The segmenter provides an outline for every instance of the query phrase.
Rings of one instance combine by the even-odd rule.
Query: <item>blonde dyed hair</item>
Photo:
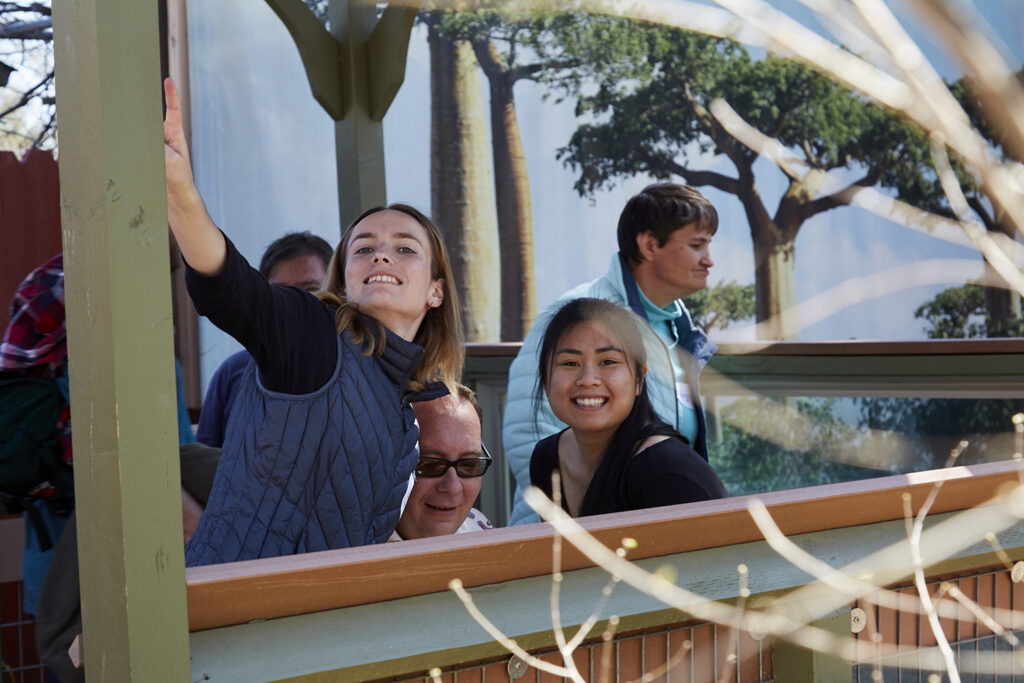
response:
[[[386,345],[386,329],[378,320],[375,329],[359,317],[357,307],[346,300],[345,271],[348,246],[356,226],[370,215],[383,211],[396,211],[411,217],[424,228],[428,238],[430,250],[431,278],[441,282],[443,300],[439,307],[429,308],[412,341],[424,348],[424,354],[405,389],[409,391],[421,391],[428,382],[441,381],[454,394],[461,378],[464,359],[463,333],[459,312],[459,305],[449,258],[440,230],[428,217],[414,207],[399,202],[369,209],[360,214],[345,230],[331,258],[323,288],[317,295],[322,301],[335,308],[335,322],[339,334],[348,331],[354,343],[362,346],[365,354],[380,356]]]

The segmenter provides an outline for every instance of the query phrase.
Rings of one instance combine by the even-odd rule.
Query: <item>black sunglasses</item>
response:
[[[483,443],[480,444],[485,456],[462,458],[453,461],[437,457],[420,457],[415,470],[416,477],[435,478],[444,476],[450,468],[454,468],[457,475],[461,478],[474,478],[482,476],[489,468],[492,462],[492,458]]]

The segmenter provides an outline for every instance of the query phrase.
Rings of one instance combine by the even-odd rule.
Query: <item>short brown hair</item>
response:
[[[637,244],[637,236],[644,232],[651,232],[658,241],[659,246],[663,246],[674,232],[692,223],[697,223],[699,228],[713,234],[718,230],[718,214],[711,202],[694,187],[672,183],[656,183],[648,186],[629,200],[620,215],[617,234],[620,253],[626,258],[630,265],[635,266],[642,261]]]
[[[456,385],[454,395],[457,399],[469,403],[475,411],[482,426],[483,422],[483,412],[476,395],[475,392],[463,384],[460,383]]]

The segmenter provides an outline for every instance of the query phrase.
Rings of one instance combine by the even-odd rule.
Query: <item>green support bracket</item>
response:
[[[381,122],[404,81],[408,48],[412,28],[419,9],[419,2],[406,6],[389,5],[384,11],[373,30],[367,43],[370,95],[370,119]]]
[[[294,40],[306,71],[314,98],[335,121],[344,119],[352,103],[352,96],[342,75],[340,45],[302,0],[265,0],[282,21]]]
[[[378,20],[376,4],[370,0],[330,0],[328,7],[330,33],[302,0],[266,0],[288,29],[298,48],[315,98],[335,122],[340,217],[343,224],[367,208],[386,203],[382,120],[404,80],[410,34],[420,3],[415,0],[407,5],[388,5]]]

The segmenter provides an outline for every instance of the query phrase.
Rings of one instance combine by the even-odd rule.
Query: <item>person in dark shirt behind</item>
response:
[[[265,251],[260,262],[259,270],[271,284],[289,286],[312,292],[320,291],[333,250],[325,240],[307,231],[286,234],[270,244]],[[248,351],[242,350],[227,358],[212,377],[203,402],[197,429],[196,440],[209,446],[222,447],[227,424],[237,391],[238,383],[245,369],[252,359]]]

